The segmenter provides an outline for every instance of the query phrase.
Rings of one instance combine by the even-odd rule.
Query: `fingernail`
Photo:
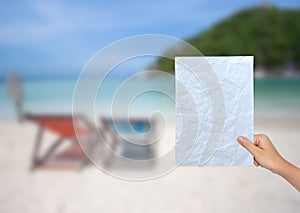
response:
[[[243,141],[243,137],[241,136],[240,136],[236,139],[241,142]]]

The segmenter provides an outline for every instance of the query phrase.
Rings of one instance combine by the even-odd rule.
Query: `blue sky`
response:
[[[51,0],[47,1],[21,0],[0,1],[0,77],[4,76],[9,72],[13,71],[19,73],[23,76],[73,76],[78,74],[89,59],[102,48],[119,39],[130,36],[142,34],[161,34],[173,36],[183,39],[191,36],[211,26],[225,17],[241,9],[259,4],[264,2],[281,7],[299,8],[300,0],[274,0],[270,1],[248,0],[188,0],[182,1],[160,0],[144,1],[140,0],[124,1],[119,0],[103,1],[67,1]]]

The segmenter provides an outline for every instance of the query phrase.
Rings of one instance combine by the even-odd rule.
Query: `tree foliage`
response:
[[[279,72],[286,68],[295,68],[299,70],[300,66],[300,10],[286,9],[281,9],[273,7],[261,6],[243,10],[235,14],[216,24],[211,28],[185,40],[197,48],[206,56],[221,56],[244,55],[255,55],[255,65],[265,68],[268,72]],[[151,67],[173,73],[174,71],[173,60],[161,59]],[[176,55],[175,51],[172,55]]]

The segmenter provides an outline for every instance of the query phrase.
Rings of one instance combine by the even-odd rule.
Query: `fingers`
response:
[[[238,142],[246,149],[255,157],[257,155],[260,150],[259,148],[252,143],[251,142],[250,140],[242,136],[239,136],[237,139]]]
[[[259,135],[254,135],[254,144],[258,146],[260,148],[265,149],[272,148],[274,147],[271,142],[268,136],[267,136],[263,134],[257,134]]]
[[[255,160],[257,159],[253,158],[253,164],[257,167],[261,165]]]

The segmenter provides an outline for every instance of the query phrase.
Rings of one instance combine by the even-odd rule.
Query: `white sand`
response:
[[[243,167],[229,167],[179,168],[165,176],[150,181],[142,182],[123,181],[112,177],[91,166],[80,172],[70,171],[42,171],[30,172],[30,158],[37,127],[30,123],[21,124],[8,120],[1,120],[0,125],[0,190],[0,213],[21,212],[56,212],[60,213],[69,212],[156,212],[232,212],[253,212],[258,213],[273,212],[300,212],[300,194],[281,178],[261,168]],[[300,119],[287,120],[269,119],[256,119],[256,133],[262,132],[271,136],[275,145],[285,157],[296,165],[300,166]]]

